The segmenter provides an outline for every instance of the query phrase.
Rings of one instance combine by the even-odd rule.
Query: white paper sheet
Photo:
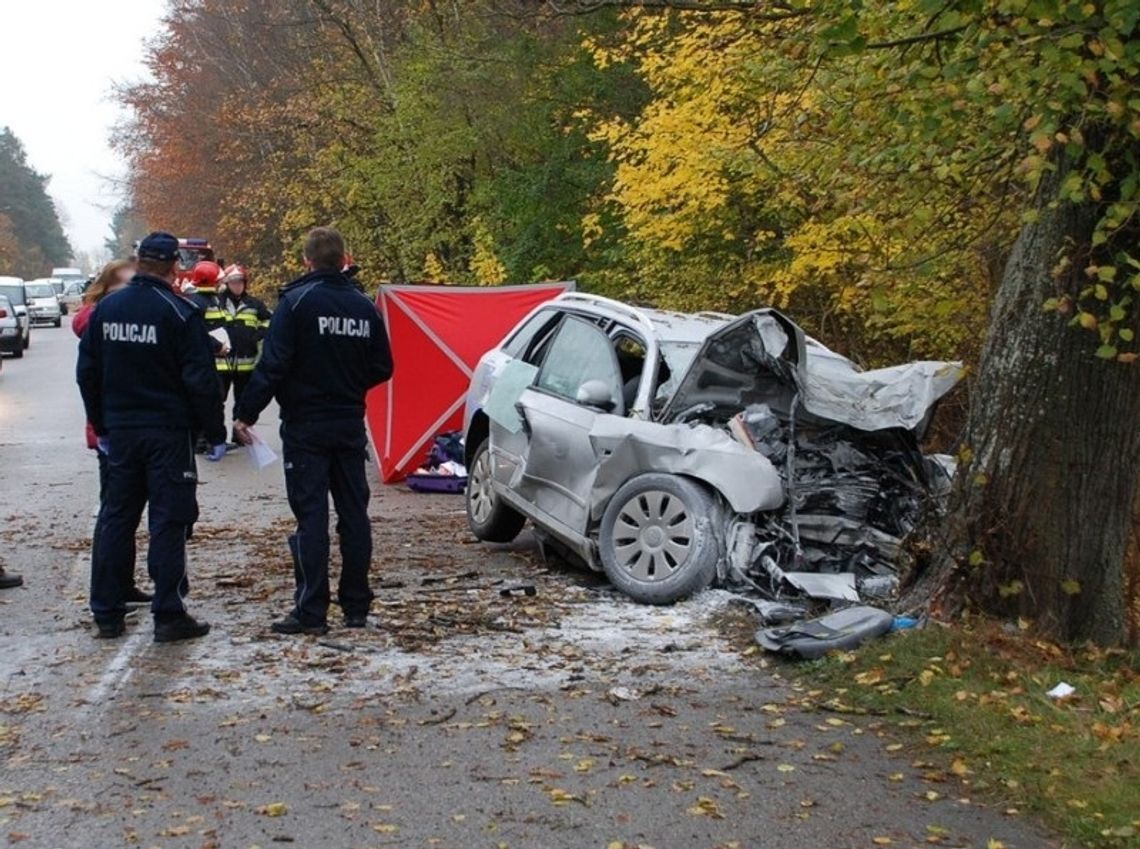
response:
[[[208,332],[210,336],[222,344],[223,349],[229,349],[231,346],[230,338],[228,332],[225,328],[217,328]]]
[[[250,427],[249,432],[252,439],[248,453],[251,463],[256,470],[260,471],[277,461],[278,457],[277,453],[266,443],[262,441],[255,431]]]

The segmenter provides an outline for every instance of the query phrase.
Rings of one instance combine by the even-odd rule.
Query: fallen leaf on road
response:
[[[693,816],[706,816],[716,819],[723,819],[724,815],[716,801],[708,797],[698,797],[698,802],[686,811]]]

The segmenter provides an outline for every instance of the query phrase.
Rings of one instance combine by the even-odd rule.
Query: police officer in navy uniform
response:
[[[309,232],[303,252],[310,272],[283,289],[278,308],[274,311],[259,361],[235,411],[235,433],[244,445],[253,441],[249,429],[274,395],[280,404],[287,497],[298,526],[289,540],[297,582],[292,613],[272,625],[272,631],[285,634],[322,634],[328,632],[329,582],[329,494],[337,510],[342,564],[337,596],[348,627],[365,627],[373,596],[367,579],[373,550],[367,507],[370,494],[365,469],[367,439],[364,422],[366,392],[389,378],[393,368],[387,333],[375,306],[343,273],[345,245],[338,231],[321,227]]]
[[[213,447],[208,459],[218,461],[225,453],[225,429],[212,352],[201,312],[174,293],[178,240],[168,233],[154,232],[138,245],[138,271],[125,288],[99,303],[80,342],[77,375],[88,418],[109,461],[106,495],[99,514],[100,533],[93,555],[90,605],[101,637],[112,638],[124,633],[125,587],[118,564],[133,561],[135,535],[144,507],[149,507],[148,569],[155,588],[152,604],[155,642],[167,642],[204,637],[210,626],[188,615],[183,602],[188,591],[185,544],[198,513],[193,433],[203,431]]]

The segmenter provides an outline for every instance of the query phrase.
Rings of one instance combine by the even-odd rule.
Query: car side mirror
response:
[[[593,379],[587,381],[580,386],[576,394],[577,403],[589,407],[602,410],[607,413],[613,412],[617,405],[610,388],[604,380]]]

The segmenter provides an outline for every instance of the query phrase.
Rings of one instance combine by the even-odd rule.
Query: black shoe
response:
[[[173,642],[200,638],[209,633],[211,627],[208,623],[198,621],[186,613],[176,618],[155,621],[154,636],[154,641],[158,643]]]
[[[367,614],[346,614],[344,619],[345,627],[354,629],[365,628],[367,625]]]
[[[125,623],[123,619],[96,621],[97,630],[96,639],[114,639],[121,636],[126,632]]]
[[[2,569],[0,569],[0,589],[4,589],[15,588],[23,585],[23,578],[17,574],[7,573]]]
[[[312,625],[305,625],[292,615],[288,615],[278,622],[272,623],[271,629],[274,633],[292,635],[300,634],[317,635],[327,634],[329,630],[327,623],[323,623]]]
[[[152,595],[142,590],[136,586],[132,586],[125,594],[124,600],[129,609],[136,608],[150,603],[154,599]]]

